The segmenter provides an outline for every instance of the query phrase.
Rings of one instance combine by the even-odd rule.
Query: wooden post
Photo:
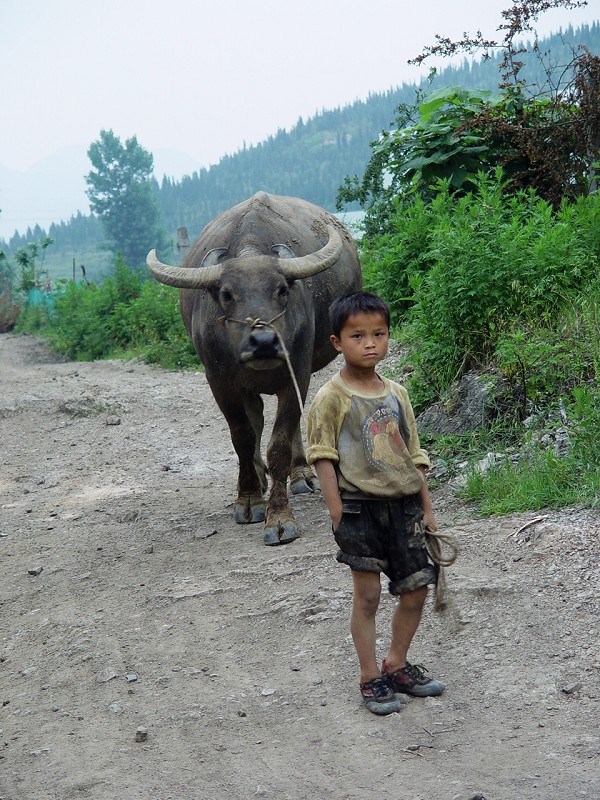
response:
[[[190,244],[188,235],[188,231],[186,227],[178,227],[177,232],[177,246],[179,261],[180,264],[182,264],[190,248]]]
[[[76,280],[76,264],[75,257],[73,257],[72,272],[72,279],[74,283]]]

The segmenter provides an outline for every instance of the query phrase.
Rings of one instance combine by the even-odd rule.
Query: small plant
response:
[[[528,510],[538,510],[544,508],[553,508],[580,503],[582,496],[580,490],[567,462],[556,457],[551,450],[534,452],[531,456],[515,464],[507,461],[493,468],[484,475],[474,470],[468,476],[464,496],[468,499],[477,501],[480,511],[487,515],[499,515]]]
[[[21,292],[26,293],[33,289],[42,288],[49,284],[49,276],[43,267],[46,249],[55,241],[51,237],[45,235],[37,242],[31,242],[25,247],[18,248],[14,255],[14,259],[20,269],[18,288]]]

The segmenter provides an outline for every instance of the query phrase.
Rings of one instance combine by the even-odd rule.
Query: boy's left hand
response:
[[[435,532],[438,528],[436,520],[433,512],[425,511],[423,518],[423,524],[425,528],[431,531]]]

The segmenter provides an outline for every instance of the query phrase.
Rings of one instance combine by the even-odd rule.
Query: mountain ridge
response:
[[[155,175],[163,174],[155,183],[155,191],[169,234],[174,240],[177,227],[185,225],[194,239],[206,223],[220,212],[260,190],[278,194],[297,195],[333,211],[338,188],[347,175],[362,175],[372,153],[370,145],[383,130],[392,127],[397,107],[401,103],[413,104],[418,84],[412,83],[369,95],[343,107],[321,111],[305,121],[301,118],[289,131],[281,129],[258,144],[242,147],[233,155],[224,155],[218,163],[207,168],[198,168],[193,158],[179,153],[187,162],[189,172],[184,174],[185,166],[179,169],[180,177],[159,150],[154,153]],[[8,178],[21,180],[21,191],[31,198],[43,196],[59,205],[52,192],[59,185],[63,191],[60,212],[66,211],[64,188],[76,186],[79,210],[69,219],[63,214],[46,229],[56,242],[47,255],[47,264],[61,261],[61,275],[71,268],[71,261],[84,259],[88,270],[108,267],[110,262],[100,223],[92,216],[84,216],[89,210],[85,190],[85,176],[91,167],[86,157],[87,148],[69,148],[72,158],[59,169],[44,159],[38,163],[36,175],[49,174],[51,179],[43,190],[15,171]],[[499,79],[498,56],[488,60],[464,59],[462,65],[447,67],[435,77],[434,88],[456,83],[467,88],[496,89]],[[600,54],[600,22],[574,29],[570,28],[540,41],[540,51],[548,50],[564,64],[571,60],[574,48],[584,44],[592,53]],[[1,239],[9,221],[0,213],[0,247],[10,256],[15,249],[45,234],[44,219],[38,218],[26,233],[13,234],[8,243]],[[2,197],[6,170],[0,166],[0,206],[10,218]],[[539,65],[532,58],[531,71]],[[77,181],[73,177],[73,169],[78,173]],[[544,77],[538,68],[537,79]]]

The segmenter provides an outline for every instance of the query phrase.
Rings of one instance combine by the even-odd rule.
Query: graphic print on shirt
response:
[[[367,460],[375,471],[385,471],[391,467],[399,470],[406,467],[413,468],[412,460],[407,446],[400,432],[398,415],[388,404],[381,404],[365,419],[362,430],[363,447]]]

